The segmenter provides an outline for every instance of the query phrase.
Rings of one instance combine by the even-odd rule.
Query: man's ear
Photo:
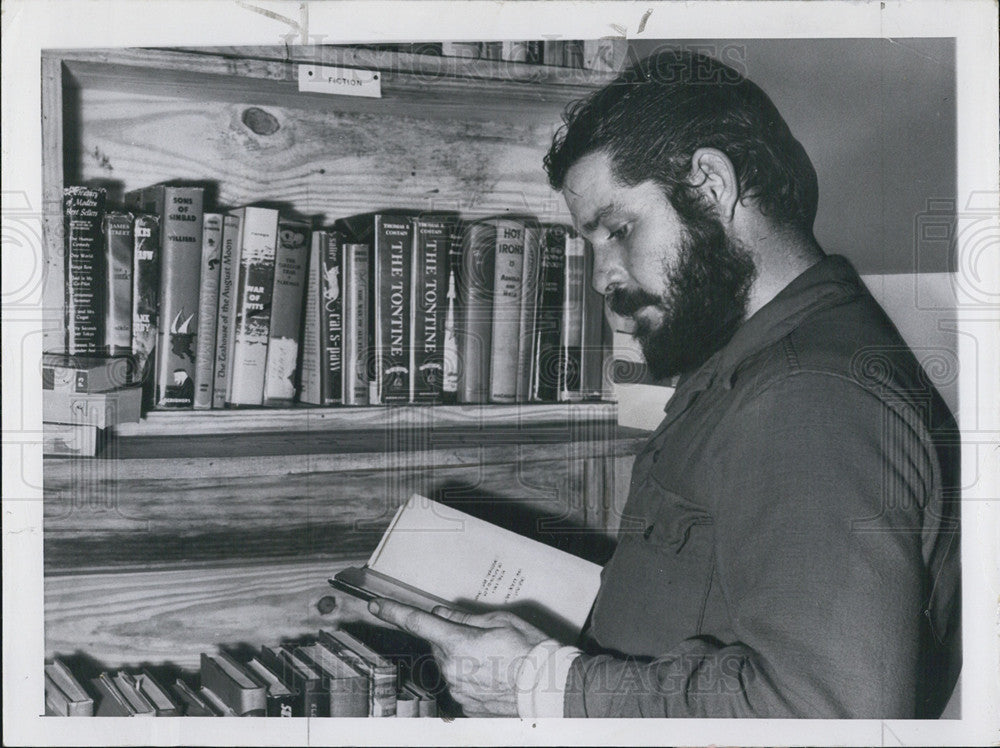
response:
[[[739,200],[739,185],[734,166],[728,157],[720,150],[713,148],[699,148],[692,155],[689,182],[699,193],[703,201],[715,211],[719,219],[724,223],[730,222],[733,218],[736,206]]]

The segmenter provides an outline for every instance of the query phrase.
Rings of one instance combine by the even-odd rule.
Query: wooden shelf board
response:
[[[291,65],[312,64],[349,67],[383,72],[391,76],[410,76],[427,82],[450,78],[458,78],[481,82],[494,81],[509,84],[567,87],[584,90],[600,86],[614,79],[617,74],[585,69],[507,61],[407,53],[333,45],[295,45],[291,46],[236,46],[202,47],[57,49],[44,50],[41,56],[66,61],[89,61],[159,67],[197,72],[258,76],[262,73],[269,76],[286,75]]]
[[[401,114],[413,117],[471,119],[518,122],[538,120],[555,121],[564,106],[586,94],[589,85],[548,76],[542,81],[528,81],[516,76],[480,76],[416,73],[394,67],[380,68],[382,98],[369,98],[298,91],[298,66],[307,60],[248,59],[165,50],[114,49],[67,51],[61,54],[49,53],[51,59],[59,59],[68,74],[68,83],[79,89],[99,89],[136,92],[199,101],[216,101],[317,110]]]
[[[176,436],[124,440],[107,448],[103,455],[95,458],[45,457],[46,489],[91,475],[107,476],[114,480],[168,480],[178,476],[214,479],[235,476],[266,476],[353,471],[456,467],[474,464],[515,464],[531,461],[623,456],[639,451],[648,433],[630,429],[568,429],[564,427],[541,429],[490,427],[486,430],[393,430],[243,434],[231,436]]]
[[[478,404],[456,405],[402,405],[354,407],[311,407],[224,409],[213,410],[151,411],[139,422],[122,424],[115,427],[119,438],[179,435],[231,434],[250,432],[362,430],[405,427],[439,428],[478,426],[523,426],[564,425],[569,423],[614,422],[617,416],[616,404],[608,402],[522,404],[512,405]]]

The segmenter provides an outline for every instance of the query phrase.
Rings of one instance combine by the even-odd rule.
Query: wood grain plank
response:
[[[80,574],[45,578],[45,657],[68,656],[82,652],[107,667],[169,662],[185,669],[198,670],[199,652],[215,652],[220,645],[234,646],[244,643],[254,647],[312,633],[330,625],[316,611],[315,602],[330,590],[325,580],[342,567],[364,561],[359,559],[250,566],[226,566],[168,571],[106,574]]]
[[[198,182],[208,186],[210,203],[226,206],[265,202],[310,217],[320,226],[347,215],[388,209],[457,210],[470,218],[510,211],[532,214],[543,220],[568,220],[562,200],[548,187],[541,164],[555,125],[555,118],[511,124],[493,121],[471,122],[456,118],[437,119],[387,112],[303,112],[273,105],[263,108],[278,128],[270,134],[258,134],[243,122],[246,105],[149,96],[132,93],[82,90],[80,126],[67,158],[66,182],[104,181],[124,192],[168,179]]]
[[[62,312],[65,302],[64,234],[62,200],[63,196],[63,150],[64,146],[63,95],[63,66],[59,60],[43,57],[41,64],[42,159],[43,225],[45,248],[45,270],[43,294],[45,321],[43,336],[43,349],[47,351],[63,350],[65,343],[65,321]]]
[[[48,573],[83,568],[132,568],[211,560],[253,559],[370,552],[401,501],[416,491],[550,544],[575,548],[579,554],[598,558],[607,548],[604,540],[587,536],[602,535],[597,516],[589,515],[583,502],[586,462],[573,457],[568,448],[560,459],[484,464],[477,461],[458,467],[403,468],[392,466],[366,470],[305,473],[208,481],[183,477],[121,479],[117,477],[46,487],[44,513],[45,563]]]

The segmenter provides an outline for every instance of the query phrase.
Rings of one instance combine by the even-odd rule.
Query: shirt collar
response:
[[[857,273],[849,261],[842,256],[830,255],[811,266],[793,280],[772,299],[742,324],[729,342],[696,370],[681,377],[675,394],[667,404],[668,412],[675,399],[686,401],[694,392],[707,388],[718,376],[726,376],[725,386],[732,387],[732,375],[742,363],[755,353],[782,338],[798,326],[807,317],[819,309],[839,304],[863,292],[864,287]]]

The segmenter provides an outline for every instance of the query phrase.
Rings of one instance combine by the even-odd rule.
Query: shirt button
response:
[[[651,525],[646,527],[643,533],[643,538],[648,541],[653,531],[654,527],[655,526]]]

